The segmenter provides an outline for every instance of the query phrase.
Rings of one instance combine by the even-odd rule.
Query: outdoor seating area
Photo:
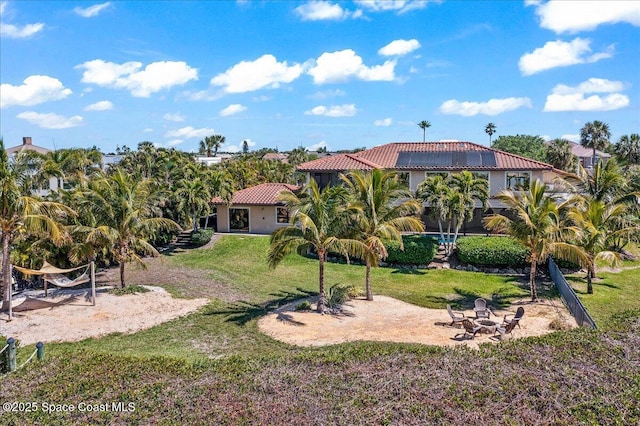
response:
[[[457,333],[453,338],[470,339],[475,339],[476,335],[488,334],[501,340],[506,335],[512,333],[516,326],[520,329],[520,321],[524,315],[524,308],[519,306],[515,314],[508,314],[504,315],[502,321],[496,320],[496,316],[492,310],[488,305],[486,300],[482,298],[478,298],[474,301],[473,316],[468,316],[462,311],[454,311],[450,305],[447,305],[447,310],[451,319],[449,326],[461,326],[465,329],[463,333]]]

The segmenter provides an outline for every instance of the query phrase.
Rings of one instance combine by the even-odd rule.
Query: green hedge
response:
[[[211,239],[214,233],[214,231],[210,229],[199,229],[192,233],[190,240],[193,245],[197,246],[201,246],[207,244]]]
[[[404,251],[400,249],[400,244],[394,241],[384,244],[388,252],[386,263],[397,264],[425,265],[430,263],[437,253],[438,247],[438,240],[429,236],[417,235],[407,235],[403,236]]]
[[[494,266],[508,266],[515,267],[527,265],[528,250],[524,246],[514,239],[509,237],[490,237],[478,236],[476,237],[463,237],[459,238],[456,244],[456,250],[458,259],[463,262],[475,265]]]

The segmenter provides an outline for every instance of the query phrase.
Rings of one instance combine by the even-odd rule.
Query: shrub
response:
[[[514,267],[527,265],[528,250],[524,246],[514,239],[509,237],[463,237],[457,240],[456,249],[458,259],[463,262],[476,265],[493,266],[509,266]]]
[[[305,301],[301,302],[295,306],[295,311],[304,311],[311,310],[311,303],[308,301]]]
[[[362,295],[362,293],[355,285],[336,284],[331,286],[329,290],[329,296],[327,300],[327,305],[332,309],[339,309],[342,304],[349,300]]]
[[[207,244],[211,239],[214,233],[212,229],[199,229],[192,233],[190,240],[193,245],[197,246],[201,246]]]
[[[118,288],[110,290],[111,293],[117,296],[127,295],[130,294],[145,293],[150,291],[150,290],[143,286],[139,285],[132,285],[122,288]]]
[[[404,250],[400,250],[400,244],[394,241],[387,242],[385,246],[388,252],[388,256],[386,262],[394,264],[401,264],[424,265],[429,264],[433,259],[437,253],[438,247],[438,241],[432,237],[424,235],[415,234],[402,236],[403,240]]]

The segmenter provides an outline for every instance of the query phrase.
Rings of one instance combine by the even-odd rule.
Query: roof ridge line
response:
[[[371,161],[360,157],[356,152],[356,154],[352,154],[346,153],[345,156],[354,160],[362,163],[368,166],[373,167],[377,169],[382,169],[383,167],[382,166]]]

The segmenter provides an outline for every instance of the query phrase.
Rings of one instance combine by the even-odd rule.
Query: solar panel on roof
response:
[[[426,168],[449,167],[471,167],[496,166],[495,152],[461,151],[439,151],[435,152],[399,152],[395,167],[408,168]]]
[[[482,166],[496,166],[497,164],[496,158],[495,156],[495,152],[491,151],[485,151],[481,152],[481,160]]]

